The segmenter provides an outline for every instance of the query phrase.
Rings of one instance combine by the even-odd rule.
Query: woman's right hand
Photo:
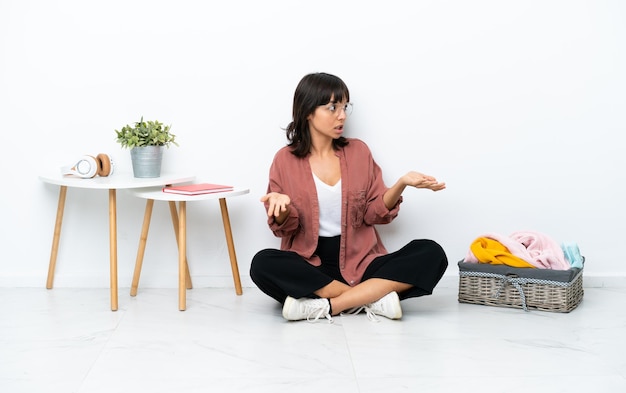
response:
[[[276,192],[271,192],[261,197],[260,201],[268,205],[267,212],[268,216],[274,216],[276,220],[280,223],[286,218],[289,212],[289,208],[291,200],[289,196],[285,194],[281,194]]]

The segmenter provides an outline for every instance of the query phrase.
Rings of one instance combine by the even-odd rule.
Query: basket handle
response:
[[[521,284],[526,284],[527,280],[523,278],[519,278],[519,276],[513,273],[509,273],[504,276],[502,276],[499,287],[492,297],[498,298],[501,292],[508,283],[514,286],[519,292],[522,303],[522,307],[524,311],[529,311],[527,307],[526,302],[525,295]]]

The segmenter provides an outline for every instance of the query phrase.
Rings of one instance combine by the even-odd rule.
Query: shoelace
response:
[[[342,314],[354,315],[358,314],[362,311],[366,311],[365,312],[369,320],[373,322],[380,322],[380,320],[377,316],[375,312],[373,311],[372,310],[369,304],[351,309],[348,310],[341,313]]]
[[[323,317],[327,319],[329,323],[333,323],[334,322],[329,312],[329,304],[328,307],[325,305],[323,306],[315,307],[311,307],[309,312],[307,316],[307,321],[311,323],[317,322],[319,319]]]
[[[321,309],[315,309],[310,312],[307,317],[307,321],[311,323],[317,322],[321,317],[323,317],[327,319],[329,323],[333,323],[334,322],[331,316],[324,308],[319,308]],[[315,316],[312,320],[311,318],[315,313]]]

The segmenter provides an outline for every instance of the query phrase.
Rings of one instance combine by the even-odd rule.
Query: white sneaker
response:
[[[383,316],[390,319],[400,319],[402,316],[402,311],[398,294],[395,292],[392,292],[375,302],[347,310],[341,313],[343,315],[351,314],[353,315],[365,311],[367,316],[370,321],[377,322],[381,321],[377,317],[377,315]]]
[[[292,297],[288,296],[285,301],[283,307],[282,314],[285,319],[292,321],[303,320],[305,319],[310,322],[315,322],[322,317],[328,319],[329,323],[333,322],[330,313],[330,304],[328,299],[324,298],[313,299],[307,298],[296,299]]]
[[[398,319],[402,318],[402,311],[398,294],[394,290],[377,301],[373,302],[367,307],[372,314],[383,316],[390,319]]]

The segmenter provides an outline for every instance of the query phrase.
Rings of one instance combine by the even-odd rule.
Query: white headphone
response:
[[[83,178],[92,178],[96,176],[109,176],[113,173],[114,167],[113,162],[110,156],[101,152],[95,157],[88,155],[82,156],[75,164],[61,167],[61,171],[63,175],[74,175]]]

